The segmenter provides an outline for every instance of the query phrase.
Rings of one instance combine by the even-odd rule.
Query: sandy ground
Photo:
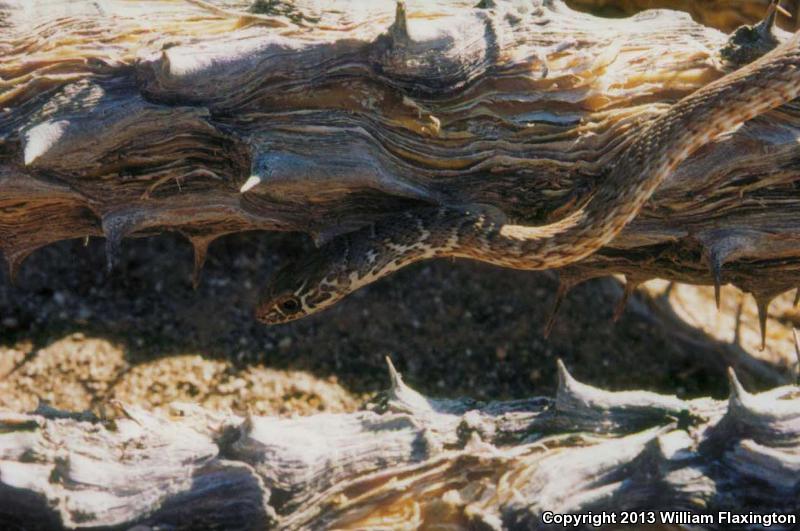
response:
[[[252,233],[227,237],[215,243],[198,291],[191,289],[191,248],[175,235],[125,241],[123,263],[110,275],[106,274],[102,240],[64,242],[36,252],[24,265],[16,288],[0,275],[0,407],[21,411],[34,409],[40,400],[68,410],[99,409],[115,399],[156,409],[176,400],[263,414],[284,414],[354,410],[367,396],[388,385],[384,357],[389,355],[410,384],[429,395],[503,399],[554,393],[556,358],[561,357],[579,379],[614,389],[642,388],[685,396],[726,394],[724,369],[737,355],[763,359],[780,378],[790,379],[795,361],[791,327],[800,323],[791,292],[771,305],[768,348],[760,353],[754,305],[750,298],[726,288],[722,312],[714,310],[712,289],[653,282],[637,294],[618,323],[611,323],[611,313],[621,293],[619,280],[604,279],[587,282],[568,295],[549,340],[541,334],[557,285],[554,274],[504,270],[477,263],[442,261],[419,264],[370,286],[325,313],[291,324],[266,328],[250,316],[259,288],[276,265],[309,245],[302,236]],[[745,375],[755,385],[770,386],[769,381]],[[737,339],[736,313],[743,303]]]

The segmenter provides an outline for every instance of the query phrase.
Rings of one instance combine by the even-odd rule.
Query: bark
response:
[[[88,413],[65,413],[43,407],[31,414],[0,413],[0,522],[4,529],[112,528],[163,529],[418,529],[500,529],[550,528],[541,521],[545,510],[566,513],[638,511],[682,511],[715,515],[719,512],[797,515],[800,462],[800,389],[791,385],[756,395],[746,392],[731,371],[731,395],[726,403],[707,398],[688,400],[640,391],[608,392],[577,382],[559,363],[559,387],[555,399],[541,397],[509,402],[479,403],[469,399],[445,400],[427,398],[406,385],[390,364],[391,387],[358,413],[324,414],[298,418],[241,417],[176,403],[170,419],[118,404],[119,417],[103,421]],[[724,522],[703,528],[737,529]],[[790,529],[792,525],[775,525],[773,529]]]
[[[199,270],[210,242],[222,234],[257,229],[306,232],[319,241],[409,208],[432,203],[491,203],[519,223],[546,223],[562,216],[603,181],[605,169],[650,119],[678,99],[737,67],[739,54],[725,33],[694,23],[688,15],[672,11],[649,11],[618,21],[575,12],[557,0],[520,5],[497,1],[402,5],[334,3],[317,12],[312,5],[256,2],[253,6],[158,0],[144,4],[113,0],[79,3],[56,0],[7,0],[0,5],[0,110],[0,246],[13,275],[33,250],[60,239],[105,236],[111,266],[123,238],[171,230],[184,234],[194,243]],[[564,273],[571,280],[622,272],[635,282],[655,276],[692,283],[733,282],[767,304],[771,297],[800,283],[798,223],[798,106],[791,104],[753,120],[706,146],[680,167],[637,218],[610,246]]]

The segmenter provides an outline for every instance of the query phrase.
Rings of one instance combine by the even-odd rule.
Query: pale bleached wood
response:
[[[0,413],[0,524],[5,528],[22,525],[24,529],[93,528],[98,526],[191,529],[415,529],[421,525],[437,529],[548,529],[541,521],[544,511],[571,513],[633,510],[687,511],[716,515],[717,511],[798,514],[797,488],[800,469],[800,388],[789,386],[756,395],[746,392],[731,371],[731,395],[727,403],[708,398],[687,400],[640,391],[607,392],[576,381],[560,364],[558,395],[505,402],[480,403],[467,399],[432,399],[413,391],[390,365],[391,388],[374,399],[365,410],[350,414],[322,414],[297,418],[242,417],[174,403],[170,419],[157,416],[134,407],[116,404],[120,416],[114,420],[98,420],[90,414],[69,414],[45,408],[31,414]],[[703,528],[731,529],[723,523]]]

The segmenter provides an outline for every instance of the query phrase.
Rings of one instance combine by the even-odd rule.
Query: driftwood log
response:
[[[323,12],[311,2],[210,3],[202,0],[135,2],[122,1],[5,0],[0,6],[0,245],[13,277],[31,251],[66,238],[106,237],[109,265],[113,265],[123,238],[177,230],[192,241],[199,272],[209,243],[223,234],[256,229],[306,232],[320,241],[405,209],[432,203],[487,203],[504,210],[513,221],[534,224],[557,220],[593,191],[610,163],[651,118],[678,99],[747,61],[749,43],[693,21],[687,14],[665,10],[647,11],[627,19],[605,19],[574,11],[558,0],[523,2],[455,0],[438,4],[329,3]],[[764,313],[771,298],[800,284],[799,106],[791,104],[749,122],[703,148],[679,168],[639,216],[608,248],[562,273],[566,288],[592,276],[625,274],[631,285],[656,277],[703,284],[731,282],[756,296]],[[735,2],[732,10],[745,13],[764,2]]]
[[[615,21],[577,12],[556,0],[523,4],[492,0],[427,3],[329,2],[321,12],[316,2],[98,1],[0,0],[0,246],[13,278],[30,252],[67,238],[105,237],[112,267],[124,238],[176,230],[193,242],[197,276],[210,242],[225,234],[253,229],[310,233],[318,242],[404,209],[435,203],[489,203],[521,222],[544,223],[562,216],[594,190],[608,165],[650,120],[677,99],[736,68],[749,57],[747,44],[676,11],[650,11]],[[746,392],[732,373],[730,401],[685,400],[643,392],[609,393],[577,383],[562,366],[557,397],[493,403],[429,399],[408,388],[392,370],[392,388],[361,413],[292,419],[248,418],[176,404],[169,420],[122,404],[114,420],[42,408],[31,414],[0,413],[0,527],[13,529],[90,528],[417,528],[546,528],[545,513],[662,510],[715,516],[705,527],[732,528],[717,513],[784,516],[800,513],[800,389],[785,386],[756,396]],[[640,215],[608,248],[562,273],[563,290],[592,276],[625,273],[630,286],[657,277],[703,284],[730,282],[756,295],[763,315],[772,296],[800,285],[800,148],[800,106],[791,104],[749,122],[706,146],[679,168]],[[762,2],[735,2],[732,9],[744,13]],[[793,528],[797,522],[775,520],[773,529]]]
[[[324,414],[292,419],[244,418],[177,403],[170,419],[119,404],[119,419],[102,421],[89,414],[71,414],[45,408],[28,415],[0,413],[0,525],[4,529],[58,529],[62,528],[167,529],[548,529],[549,514],[614,514],[619,525],[625,511],[645,512],[637,518],[661,524],[698,522],[689,518],[712,518],[700,527],[710,529],[743,529],[754,523],[772,523],[771,529],[796,529],[800,506],[800,388],[788,386],[757,395],[746,392],[731,371],[731,394],[727,403],[708,399],[686,400],[645,392],[606,392],[578,382],[560,365],[557,397],[491,403],[426,398],[406,385],[390,365],[392,387],[361,411],[353,414]]]

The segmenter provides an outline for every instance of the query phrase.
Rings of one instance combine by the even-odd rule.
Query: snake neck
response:
[[[448,256],[474,259],[505,267],[534,270],[562,267],[587,257],[611,241],[640,211],[655,190],[672,171],[695,151],[719,135],[764,112],[800,97],[800,31],[789,41],[753,63],[708,85],[678,102],[648,125],[619,158],[594,195],[583,207],[554,224],[535,227],[505,223],[483,208],[432,208],[409,212],[347,236],[348,255],[357,261],[347,268],[352,291],[413,262],[430,258]]]
[[[376,224],[335,239],[276,276],[268,291],[270,295],[256,308],[259,319],[272,324],[294,320],[328,307],[359,288],[414,262],[435,257],[464,257],[507,267],[532,270],[562,267],[582,259],[609,243],[640,211],[656,189],[671,172],[697,149],[721,134],[768,110],[800,97],[800,31],[792,39],[755,62],[708,85],[680,101],[648,125],[625,150],[586,204],[555,224],[535,227],[507,223],[494,209],[480,207],[458,208],[425,208],[390,217]]]

